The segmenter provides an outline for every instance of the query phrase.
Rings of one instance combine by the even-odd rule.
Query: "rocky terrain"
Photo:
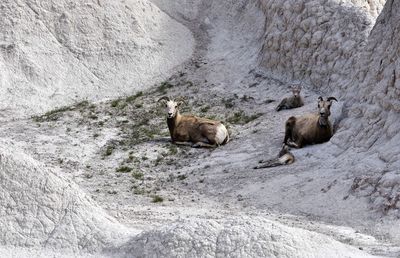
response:
[[[132,0],[109,3],[101,0],[71,2],[59,0],[33,1],[1,2],[1,100],[2,112],[0,160],[0,255],[6,257],[89,256],[122,257],[358,257],[378,256],[395,257],[400,255],[400,172],[398,137],[400,83],[397,79],[399,45],[400,3],[395,1],[335,0],[173,1],[160,0],[146,1]],[[328,143],[292,150],[297,160],[293,165],[257,170],[251,169],[259,160],[276,156],[283,140],[284,123],[288,117],[316,111],[319,95],[337,97],[339,102],[333,104],[331,120],[335,123],[336,134]],[[171,144],[165,118],[165,110],[156,100],[165,95],[186,97],[188,104],[181,111],[220,120],[226,124],[231,134],[231,142],[217,149],[199,149]],[[276,113],[275,107],[282,98],[289,95],[292,83],[301,83],[305,104],[302,108]]]

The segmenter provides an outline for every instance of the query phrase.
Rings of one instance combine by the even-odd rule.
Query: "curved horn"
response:
[[[169,97],[165,96],[161,97],[157,102],[159,102],[163,100],[168,101],[170,100]]]
[[[319,96],[318,99],[318,101],[323,101],[323,97],[321,96]]]
[[[335,100],[337,102],[339,101],[334,97],[328,97],[327,101],[330,101]]]
[[[181,96],[179,96],[175,98],[174,101],[178,103],[178,102],[185,103],[183,104],[187,105],[187,102],[185,98]]]

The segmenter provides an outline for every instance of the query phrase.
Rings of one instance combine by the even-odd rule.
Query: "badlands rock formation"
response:
[[[148,257],[367,257],[371,255],[399,256],[400,177],[399,118],[400,107],[399,58],[400,2],[392,0],[299,0],[242,0],[236,1],[154,0],[82,1],[46,0],[5,0],[0,3],[0,82],[1,135],[0,165],[0,256],[34,257],[63,256]],[[232,122],[232,112],[261,112],[237,124],[231,122],[232,142],[216,151],[169,149],[177,158],[158,166],[159,154],[165,151],[162,140],[150,140],[122,147],[123,133],[118,126],[125,123],[130,129],[143,126],[126,113],[119,100],[111,103],[102,101],[135,93],[139,90],[145,92],[135,96],[143,101],[132,106],[129,113],[152,115],[148,110],[156,110],[155,97],[166,93],[176,95],[185,92],[195,104],[207,103],[203,110],[209,110]],[[315,111],[315,99],[322,94],[341,98],[334,111],[337,132],[329,143],[294,151],[296,162],[291,166],[255,172],[250,169],[261,157],[276,155],[282,139],[283,123],[289,115]],[[276,115],[270,102],[284,94],[292,81],[302,82],[307,104],[300,109]],[[156,189],[169,197],[163,204],[151,203],[145,197],[134,194],[134,183],[144,184],[154,179]],[[114,174],[116,169],[128,155],[140,159],[136,181],[129,175]],[[36,119],[28,119],[32,115],[86,100],[102,102],[75,108],[64,108]],[[109,146],[113,149],[104,156],[97,155]],[[147,125],[155,128],[161,119]]]
[[[190,31],[169,17],[148,1],[105,1],[101,0],[85,1],[21,1],[8,0],[0,2],[1,16],[0,24],[2,31],[0,42],[1,56],[0,65],[1,87],[0,108],[5,119],[11,116],[24,117],[87,99],[92,101],[124,95],[141,89],[145,89],[169,75],[172,69],[191,56],[193,45]]]

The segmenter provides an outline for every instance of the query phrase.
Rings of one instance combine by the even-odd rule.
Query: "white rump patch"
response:
[[[226,128],[223,124],[221,124],[217,127],[216,138],[215,140],[218,145],[222,144],[227,137],[228,137],[227,143],[229,141],[229,137],[228,132]]]

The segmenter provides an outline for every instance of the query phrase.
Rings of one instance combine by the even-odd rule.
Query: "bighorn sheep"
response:
[[[274,167],[284,165],[288,165],[294,163],[295,159],[293,154],[290,151],[289,147],[285,144],[283,144],[282,148],[277,158],[264,161],[265,160],[260,160],[259,163],[264,163],[260,165],[254,167],[254,169],[259,169],[263,168]]]
[[[167,122],[172,142],[176,144],[182,144],[187,145],[187,142],[191,142],[193,147],[214,147],[219,146],[228,142],[229,138],[228,132],[225,126],[221,122],[189,115],[181,115],[178,109],[181,104],[186,103],[181,97],[174,100],[169,99],[168,97],[164,96],[157,101],[160,102],[164,102],[167,110]]]
[[[276,108],[276,111],[279,111],[283,109],[290,109],[300,107],[304,105],[304,103],[302,98],[300,95],[301,90],[301,86],[300,85],[296,85],[291,87],[293,95],[293,96],[286,98],[284,98]]]
[[[333,97],[329,97],[324,101],[322,97],[318,97],[318,102],[319,114],[308,114],[297,118],[292,116],[286,121],[285,128],[285,134],[284,143],[290,146],[290,147],[301,148],[305,145],[312,144],[321,143],[329,141],[333,134],[333,129],[330,121],[329,120],[330,112],[330,108],[332,104],[332,100],[338,101]]]

